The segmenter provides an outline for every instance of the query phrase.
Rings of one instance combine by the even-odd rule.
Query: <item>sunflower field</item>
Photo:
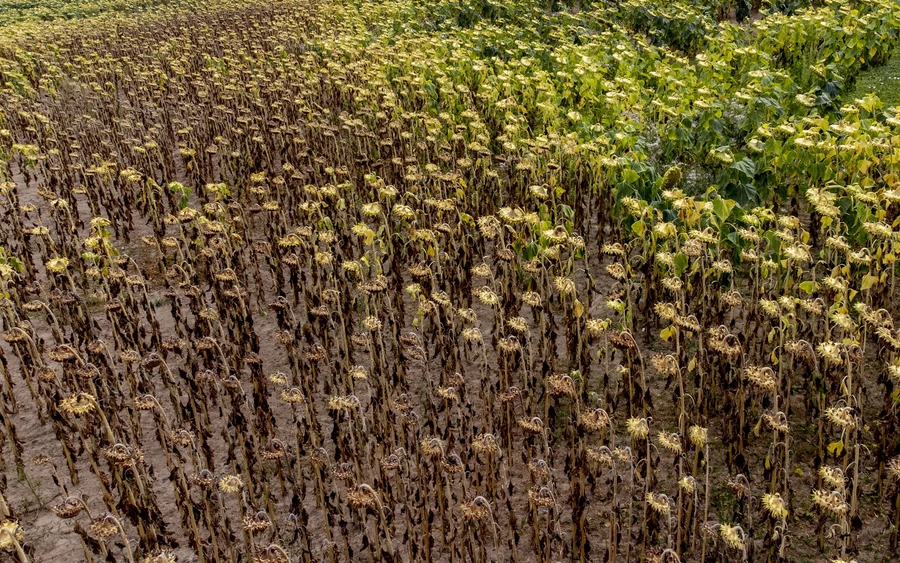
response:
[[[537,562],[889,562],[900,554],[900,370],[900,179],[900,107],[850,95],[859,73],[888,63],[900,41],[900,3],[882,0],[0,0],[0,562],[174,563]]]

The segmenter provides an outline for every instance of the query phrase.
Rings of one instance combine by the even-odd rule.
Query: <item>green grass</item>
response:
[[[854,99],[862,97],[870,93],[876,94],[883,102],[885,107],[900,106],[900,50],[897,50],[886,64],[866,70],[860,74],[852,88],[844,97],[845,102],[850,102]]]

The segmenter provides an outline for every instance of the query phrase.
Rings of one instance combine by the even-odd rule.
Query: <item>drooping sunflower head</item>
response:
[[[649,425],[647,419],[633,417],[635,418],[629,418],[626,422],[626,430],[633,440],[645,440],[649,434]]]
[[[219,489],[227,493],[237,493],[243,488],[244,484],[242,478],[238,475],[230,474],[232,475],[226,475],[221,478],[218,483]]]
[[[762,503],[766,510],[773,518],[780,519],[786,518],[788,514],[788,510],[785,502],[779,493],[766,493],[763,497]]]
[[[60,404],[60,408],[65,412],[77,415],[83,415],[93,411],[95,408],[96,400],[91,394],[81,392],[61,400]]]
[[[13,551],[18,543],[22,541],[24,537],[23,531],[17,521],[11,520],[5,520],[0,526],[0,550]]]

